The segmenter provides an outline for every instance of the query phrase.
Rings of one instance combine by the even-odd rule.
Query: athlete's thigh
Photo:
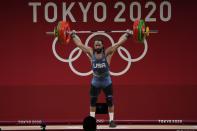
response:
[[[102,88],[104,93],[106,97],[113,96],[113,91],[112,84],[111,84],[106,87]]]
[[[90,96],[92,97],[96,97],[100,94],[101,90],[101,87],[96,87],[93,85],[91,85],[90,92]]]

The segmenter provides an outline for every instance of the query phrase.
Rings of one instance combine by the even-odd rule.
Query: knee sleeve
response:
[[[95,107],[96,106],[97,98],[98,97],[91,97],[91,102],[90,102],[92,107]]]
[[[106,96],[106,100],[108,107],[112,107],[113,105],[113,97],[112,96],[108,96],[107,98]]]

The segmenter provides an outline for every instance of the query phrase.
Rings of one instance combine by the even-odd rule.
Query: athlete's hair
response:
[[[94,117],[88,116],[85,118],[84,117],[83,124],[83,130],[86,131],[96,131],[97,127],[96,120]]]
[[[103,46],[103,40],[100,38],[96,38],[95,37],[94,42],[96,41],[100,41],[102,44]]]

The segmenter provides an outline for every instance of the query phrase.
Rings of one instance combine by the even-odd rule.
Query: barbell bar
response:
[[[144,38],[150,35],[148,34],[153,34],[158,33],[158,30],[150,30],[148,26],[145,26],[145,24],[144,20],[135,20],[133,24],[133,30],[130,30],[133,37],[136,41],[143,42]],[[69,43],[70,41],[70,37],[72,32],[70,28],[70,24],[68,22],[64,21],[60,21],[57,26],[54,30],[53,32],[46,32],[47,35],[52,35],[56,36],[61,43]],[[81,31],[77,30],[79,31],[74,31],[75,33],[80,34],[97,33],[126,33],[129,31],[127,30],[101,30],[103,31],[89,30],[83,31],[82,29]]]
[[[90,31],[76,31],[74,32],[78,34],[82,34],[95,33],[125,33],[128,31],[126,30],[120,30],[106,31],[107,30],[99,31],[92,31],[88,30]],[[149,33],[158,33],[158,30],[150,30]],[[47,35],[53,35],[56,33],[52,32],[46,32]],[[70,32],[66,32],[68,33],[72,33],[72,31],[68,31]],[[133,31],[130,32],[133,33]]]

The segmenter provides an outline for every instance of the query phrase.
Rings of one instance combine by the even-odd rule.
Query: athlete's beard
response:
[[[95,49],[95,51],[98,55],[99,54],[101,53],[103,49],[101,48],[97,48],[99,49]]]

